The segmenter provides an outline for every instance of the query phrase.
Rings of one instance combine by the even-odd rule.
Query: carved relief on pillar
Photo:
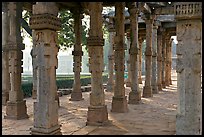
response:
[[[90,46],[104,46],[104,39],[97,36],[90,36],[87,40],[87,45]]]
[[[61,134],[60,127],[58,123],[58,103],[56,98],[57,94],[56,77],[56,69],[58,66],[58,61],[57,56],[59,49],[57,45],[57,33],[56,31],[60,29],[60,22],[57,17],[57,7],[54,2],[37,2],[36,5],[33,5],[33,14],[30,20],[30,25],[31,29],[34,29],[33,35],[35,39],[33,49],[33,55],[35,55],[35,63],[34,67],[36,67],[37,75],[37,99],[34,103],[34,125],[31,129],[31,134]]]
[[[60,19],[53,15],[48,13],[44,13],[46,14],[35,14],[31,16],[30,21],[30,27],[33,29],[44,29],[59,30],[61,28],[61,24]]]

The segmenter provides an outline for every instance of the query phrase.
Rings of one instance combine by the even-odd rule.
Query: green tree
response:
[[[58,44],[60,47],[60,49],[65,50],[68,48],[72,47],[75,43],[74,25],[73,13],[72,13],[68,10],[63,10],[59,12],[59,17],[61,20],[62,29],[60,31],[58,37]],[[86,45],[87,35],[88,31],[86,22],[83,23],[86,25],[82,25],[82,46]]]

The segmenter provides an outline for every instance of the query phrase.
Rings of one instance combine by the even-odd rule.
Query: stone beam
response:
[[[155,14],[158,15],[163,15],[170,14],[174,14],[174,7],[172,6],[165,6],[167,7],[163,7],[157,8],[155,10]]]
[[[165,28],[176,28],[176,22],[164,22],[163,24],[162,22],[162,27]]]

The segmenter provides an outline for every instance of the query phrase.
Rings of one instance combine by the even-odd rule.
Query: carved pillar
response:
[[[152,36],[152,77],[151,81],[152,91],[153,94],[157,94],[158,93],[157,78],[157,31],[158,27],[157,25],[157,21],[154,21]]]
[[[126,87],[131,87],[131,74],[130,61],[130,56],[129,52],[130,48],[130,32],[127,32],[127,53],[128,55],[127,64],[128,76],[125,80]]]
[[[11,87],[9,93],[9,100],[7,101],[6,108],[6,114],[5,118],[12,119],[23,119],[28,118],[26,104],[26,100],[23,99],[23,93],[21,89],[21,74],[23,70],[21,66],[22,64],[23,53],[22,50],[24,49],[24,45],[22,44],[22,40],[20,28],[20,20],[22,12],[22,3],[9,2],[8,7],[9,11],[8,11],[10,23],[9,38],[8,44],[9,52],[9,67],[10,79]]]
[[[82,26],[82,22],[81,21],[82,15],[78,9],[77,11],[73,12],[74,16],[74,26],[75,36],[75,40],[74,51],[72,52],[74,64],[73,65],[74,76],[73,91],[72,91],[70,100],[73,101],[78,101],[83,100],[82,96],[81,85],[80,79],[81,65],[82,58],[83,54],[81,42],[82,34],[81,30]]]
[[[144,40],[144,38],[140,37],[138,41],[139,47],[138,51],[139,53],[138,52],[139,56],[139,61],[138,74],[138,83],[141,84],[142,84],[142,44]]]
[[[34,36],[36,40],[33,46],[33,54],[36,55],[35,64],[37,71],[37,98],[35,103],[34,101],[34,125],[31,129],[31,135],[38,135],[61,134],[60,127],[58,123],[58,103],[56,100],[56,94],[57,90],[56,83],[56,69],[58,65],[57,54],[58,54],[57,37],[57,30],[59,30],[61,25],[60,21],[57,17],[58,13],[58,8],[55,2],[37,2],[33,7],[33,14],[30,19],[30,26],[34,31]]]
[[[169,65],[170,60],[169,62],[170,58],[169,60],[170,45],[170,37],[167,33],[166,37],[166,41],[165,39],[166,43],[166,60],[165,75],[165,85],[168,86],[170,85],[169,78],[169,71],[170,73],[169,67],[170,63]]]
[[[103,48],[104,42],[102,30],[102,14],[101,16],[102,8],[102,2],[91,2],[89,3],[90,15],[90,28],[89,37],[87,41],[89,57],[89,62],[90,66],[89,68],[91,75],[91,87],[92,91],[90,94],[90,106],[88,107],[87,120],[87,125],[102,125],[108,122],[108,118],[107,105],[105,105],[105,97],[104,92],[102,75],[103,69]]]
[[[162,28],[160,27],[158,31],[157,42],[157,82],[158,90],[161,91],[162,91]]]
[[[172,46],[173,38],[171,38],[169,48],[169,84],[172,85],[171,75],[172,69]]]
[[[112,20],[111,19],[109,26],[108,25],[109,37],[109,43],[110,43],[108,55],[108,74],[109,72],[108,77],[109,75],[106,89],[106,91],[111,92],[115,91],[114,90],[114,49],[113,51],[114,44],[115,30],[114,25]]]
[[[127,97],[125,96],[124,77],[124,18],[124,13],[125,3],[123,2],[119,3],[119,2],[115,4],[116,21],[115,19],[116,27],[116,38],[115,53],[114,57],[115,63],[115,78],[116,76],[115,82],[115,86],[114,95],[112,99],[112,104],[111,111],[114,112],[126,112],[128,111],[127,102]]]
[[[33,73],[33,85],[32,94],[32,98],[35,99],[37,98],[37,70],[36,63],[37,65],[36,60],[36,56],[38,55],[34,54],[33,49],[34,49],[34,45],[36,45],[36,39],[34,34],[35,34],[33,29],[32,31],[32,35],[33,43],[33,47],[30,54],[31,54],[32,59]]]
[[[202,48],[202,2],[175,2],[174,9],[175,16],[177,23],[176,27],[178,44],[177,47],[177,66],[176,68],[178,81],[177,86],[178,84],[178,96],[179,94],[178,111],[176,117],[176,135],[202,135],[202,98],[201,89],[202,91],[201,84],[201,69],[202,65],[201,63],[202,51],[201,46]]]
[[[152,39],[153,23],[153,16],[149,14],[147,14],[146,17],[145,21],[146,25],[146,41],[145,58],[145,85],[143,89],[143,96],[144,98],[151,97],[153,96],[152,91],[151,83],[152,67]]]
[[[134,3],[130,3],[129,7],[128,5],[128,10],[130,14],[130,29],[131,43],[129,51],[130,57],[130,62],[131,80],[131,92],[129,94],[129,98],[128,103],[131,104],[137,104],[141,102],[141,91],[139,90],[138,75],[138,41],[138,17],[139,11],[137,7],[136,6],[136,2],[132,2]]]
[[[8,57],[9,53],[9,50],[7,46],[9,35],[9,26],[8,9],[8,4],[4,2],[1,4],[3,4],[2,6],[3,10],[2,17],[2,105],[6,105],[6,103],[9,99],[10,82],[9,73],[9,61]]]
[[[165,37],[166,33],[165,29],[163,29],[162,34],[162,88],[165,88],[166,86],[165,82],[165,78],[166,64],[166,48]]]

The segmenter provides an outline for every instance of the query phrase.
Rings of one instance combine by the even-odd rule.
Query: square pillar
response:
[[[202,110],[201,77],[201,73],[202,63],[201,64],[202,55],[202,2],[175,2],[174,6],[175,10],[175,17],[177,22],[176,29],[178,43],[177,48],[177,65],[176,67],[178,84],[178,111],[176,117],[176,135],[202,135]]]
[[[57,17],[58,12],[58,8],[55,2],[37,2],[33,7],[33,14],[30,19],[30,27],[34,30],[33,34],[36,40],[33,47],[33,54],[36,55],[35,62],[36,69],[37,73],[37,98],[35,103],[34,101],[34,124],[31,130],[31,135],[46,135],[61,134],[60,127],[58,120],[58,103],[56,99],[57,88],[56,85],[56,70],[58,63],[57,56],[58,52],[57,41],[57,30],[59,30],[61,26],[60,21]]]
[[[9,54],[8,56],[9,60],[9,68],[10,82],[11,86],[9,92],[9,99],[6,104],[6,113],[5,118],[10,119],[24,119],[28,118],[27,111],[26,102],[27,101],[23,99],[23,93],[21,89],[21,74],[23,70],[21,65],[23,64],[22,61],[23,55],[22,50],[24,49],[24,45],[22,44],[22,40],[20,28],[20,19],[22,16],[22,3],[9,2],[8,4],[9,24],[10,24],[9,29],[9,38],[8,42]]]

